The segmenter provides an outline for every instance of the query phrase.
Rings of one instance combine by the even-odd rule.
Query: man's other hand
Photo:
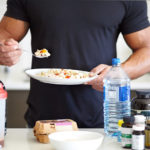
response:
[[[22,53],[21,50],[17,50],[19,49],[19,45],[18,42],[12,39],[8,39],[6,40],[0,41],[0,65],[10,66],[14,65],[18,62],[20,57]]]
[[[99,76],[95,79],[89,82],[85,83],[87,85],[91,85],[94,89],[99,91],[103,91],[103,81],[104,77],[110,69],[112,67],[104,64],[100,64],[102,65],[99,65],[93,69],[91,70],[90,75],[92,76],[96,74]]]

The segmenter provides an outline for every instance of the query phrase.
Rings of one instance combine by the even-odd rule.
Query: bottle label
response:
[[[150,110],[139,110],[131,109],[132,116],[133,115],[144,115],[146,118],[146,120],[150,120]]]
[[[132,149],[139,150],[144,150],[145,148],[145,136],[143,135],[132,135]]]
[[[109,100],[117,102],[121,101],[121,102],[125,101],[130,100],[130,86],[119,86],[121,87],[115,86],[110,86],[108,87],[104,87],[104,100],[107,100],[105,101]]]
[[[122,147],[131,148],[131,142],[132,144],[131,138],[132,140],[132,135],[130,134],[123,134],[121,135],[122,139],[121,137],[122,145]]]
[[[130,100],[130,86],[122,86],[124,87],[119,87],[119,101],[125,101]]]
[[[129,148],[131,148],[132,138],[132,128],[121,128],[121,139],[122,147]]]
[[[109,100],[114,101],[119,101],[119,89],[120,88],[111,86],[109,87],[104,87],[104,100],[107,101]]]

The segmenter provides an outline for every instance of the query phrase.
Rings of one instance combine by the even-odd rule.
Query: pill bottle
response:
[[[134,124],[135,118],[132,116],[125,116],[127,117],[123,117],[123,122],[125,123],[122,124],[121,133],[121,143],[123,148],[130,149],[132,144],[132,128]]]
[[[145,135],[145,147],[148,149],[150,149],[150,121],[148,121],[146,122]]]
[[[134,117],[135,119],[134,124],[137,125],[144,125],[145,126],[146,121],[146,117],[143,115],[136,115]]]
[[[136,96],[132,99],[131,104],[131,111],[132,115],[144,115],[146,118],[146,120],[150,120],[150,90],[137,90],[136,92]]]
[[[145,150],[145,134],[144,129],[145,131],[145,126],[143,125],[133,125],[132,140],[132,150]]]

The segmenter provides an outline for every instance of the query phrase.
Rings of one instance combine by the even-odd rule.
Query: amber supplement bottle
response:
[[[121,133],[121,143],[123,148],[125,148],[130,149],[132,144],[132,127],[134,123],[135,119],[133,116],[125,116],[127,117],[123,117],[123,122],[125,123],[122,124]]]
[[[132,140],[132,150],[145,150],[145,134],[144,129],[145,131],[145,126],[143,125],[133,125]]]
[[[145,147],[148,149],[150,149],[150,120],[148,120],[146,125],[145,132]]]
[[[150,117],[150,90],[137,90],[136,93],[136,97],[133,98],[131,102],[131,109],[132,115],[144,115],[148,121]]]

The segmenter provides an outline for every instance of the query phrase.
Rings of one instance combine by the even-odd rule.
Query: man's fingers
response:
[[[95,70],[93,71],[98,73],[98,77],[95,79],[89,82],[85,83],[85,85],[91,85],[93,89],[100,91],[103,91],[103,80],[108,71],[110,70],[111,66],[105,65],[99,65],[99,66],[94,68],[93,70]],[[100,70],[97,70],[98,69]]]
[[[97,78],[90,81],[85,84],[91,85],[98,84],[102,79],[103,78],[99,75]]]
[[[0,51],[0,59],[4,59],[14,57],[21,56],[22,53],[21,50],[13,50],[15,51],[3,52],[2,50],[2,54]]]
[[[0,46],[0,52],[5,52],[16,51],[14,50],[18,49],[18,45],[5,46],[4,44],[4,46]]]
[[[90,76],[92,76],[96,74],[100,74],[106,67],[109,67],[107,65],[103,64],[100,65],[92,69],[90,73]]]

